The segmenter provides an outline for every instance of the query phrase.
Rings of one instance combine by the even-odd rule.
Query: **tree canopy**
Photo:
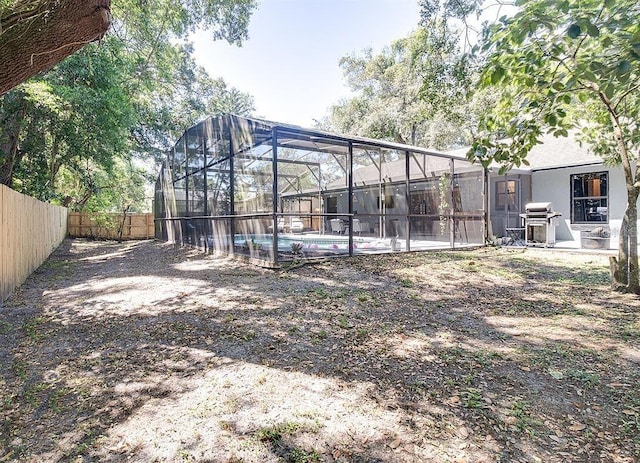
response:
[[[502,18],[486,30],[481,49],[487,61],[479,83],[483,88],[501,88],[501,101],[482,121],[481,130],[470,152],[470,158],[487,165],[494,161],[501,163],[505,169],[527,163],[527,153],[538,141],[545,130],[557,136],[567,136],[570,128],[578,128],[581,132],[583,141],[606,160],[621,166],[626,180],[627,204],[620,234],[619,257],[611,262],[615,285],[640,294],[638,279],[637,230],[637,201],[640,190],[640,172],[636,163],[640,149],[640,128],[638,124],[640,105],[640,6],[636,0],[534,0],[521,3],[515,16]]]
[[[397,40],[376,55],[369,49],[360,54],[343,57],[340,63],[349,86],[357,95],[333,106],[323,127],[350,134],[388,139],[405,143],[429,146],[442,149],[470,142],[470,130],[478,122],[468,110],[471,104],[468,100],[470,84],[474,75],[474,63],[459,49],[458,36],[450,30],[447,23],[436,18],[424,27],[420,27],[405,38]]]
[[[28,78],[48,69],[86,44],[101,38],[109,27],[111,21],[110,0],[0,0],[0,56],[2,63],[0,70],[0,96]]]
[[[214,36],[237,44],[246,37],[249,16],[255,5],[254,0],[168,1],[159,0],[147,2],[116,0],[111,5],[114,16],[112,29],[100,42],[88,45],[47,72],[17,87],[0,99],[0,181],[22,192],[45,200],[56,201],[77,209],[139,207],[143,178],[135,160],[151,153],[161,157],[177,133],[206,114],[227,111],[248,114],[253,110],[253,98],[230,87],[221,79],[213,79],[193,61],[191,45],[182,38],[196,27],[209,26]],[[119,188],[126,184],[132,188]]]

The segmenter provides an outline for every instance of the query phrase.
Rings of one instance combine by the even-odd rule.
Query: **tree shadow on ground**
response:
[[[582,259],[570,264],[493,250],[336,259],[286,271],[265,270],[154,242],[118,244],[66,241],[2,309],[1,362],[4,387],[2,441],[5,459],[45,461],[281,461],[529,461],[632,461],[640,452],[639,395],[635,385],[640,375],[638,301],[606,290],[606,272]]]

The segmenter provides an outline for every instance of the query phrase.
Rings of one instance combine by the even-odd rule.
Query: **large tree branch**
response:
[[[627,150],[619,115],[616,111],[612,103],[603,92],[599,91],[594,83],[592,88],[597,91],[600,99],[605,106],[611,120],[617,148],[619,153],[623,170],[625,177],[626,185],[631,186],[635,188],[634,184],[639,173],[640,165],[636,166],[635,176],[634,174]]]
[[[11,28],[4,31],[0,36],[0,96],[18,84],[39,73],[47,70],[88,43],[100,39],[110,26],[110,0],[68,0],[41,2],[42,14],[30,13],[27,18],[20,21],[15,20],[15,13],[6,19],[12,19]]]
[[[618,100],[613,109],[617,112],[618,107],[624,100],[628,95],[639,90],[640,88],[640,83],[636,83],[638,84],[632,86],[619,97]]]
[[[41,15],[45,14],[47,11],[47,6],[49,2],[46,0],[39,0],[41,1],[25,2],[18,6],[18,11],[9,14],[5,16],[2,15],[3,11],[0,11],[0,34],[5,33],[14,26],[30,21]]]

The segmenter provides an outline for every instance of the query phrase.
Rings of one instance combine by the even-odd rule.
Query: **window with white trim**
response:
[[[495,208],[499,210],[519,211],[516,195],[517,195],[517,184],[516,180],[500,180],[495,182]]]

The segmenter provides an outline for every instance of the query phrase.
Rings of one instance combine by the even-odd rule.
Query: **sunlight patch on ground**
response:
[[[77,261],[82,262],[91,262],[93,263],[98,262],[102,262],[106,261],[110,259],[121,258],[126,258],[130,249],[124,248],[114,252],[95,255],[77,259]]]
[[[558,317],[553,319],[538,317],[511,317],[493,316],[485,318],[487,324],[493,326],[497,331],[509,336],[543,346],[548,344],[561,342],[573,345],[580,349],[585,349],[603,352],[607,350],[616,351],[620,356],[628,361],[640,364],[640,350],[621,342],[616,336],[612,336],[611,328],[604,323],[585,318],[571,317]],[[521,328],[526,325],[526,329]]]
[[[484,318],[487,324],[494,327],[497,331],[506,335],[519,338],[525,337],[537,340],[541,342],[563,340],[569,340],[581,338],[578,329],[568,329],[564,326],[556,323],[548,318],[540,317],[524,317],[502,316],[489,316]],[[585,327],[585,331],[590,328]]]
[[[190,260],[173,264],[172,267],[177,270],[188,272],[194,272],[210,270],[214,269],[217,270],[222,268],[230,271],[235,268],[239,268],[245,271],[247,270],[239,265],[239,261],[228,258],[214,258],[209,257],[198,260]]]
[[[171,461],[183,455],[200,460],[210,459],[220,461],[232,458],[243,458],[252,461],[279,461],[273,450],[260,437],[268,430],[280,427],[283,437],[299,448],[324,450],[327,443],[355,446],[360,440],[364,442],[385,439],[400,426],[398,413],[382,409],[364,397],[369,387],[365,384],[343,385],[338,381],[246,363],[222,360],[222,365],[199,378],[193,378],[189,385],[189,391],[170,400],[152,398],[125,422],[111,429],[103,446],[114,451],[131,452],[138,457]],[[130,386],[117,386],[121,390]],[[155,423],[149,428],[146,423]]]
[[[368,396],[374,387],[365,382],[347,382],[220,358],[219,365],[201,376],[190,378],[181,393],[167,397],[150,399],[127,419],[109,430],[100,445],[103,459],[110,453],[119,453],[138,461],[176,461],[182,458],[188,461],[220,461],[279,462],[282,456],[269,440],[277,438],[284,448],[300,452],[328,452],[336,456],[366,455],[367,461],[393,461],[402,454],[420,459],[438,455],[437,447],[403,439],[411,431],[405,427],[401,410],[392,410]],[[115,390],[125,392],[145,385],[131,383],[117,386]],[[485,455],[481,450],[476,456]]]
[[[209,282],[195,279],[187,279],[165,278],[157,276],[136,276],[138,277],[112,278],[92,280],[65,288],[47,291],[45,295],[51,306],[52,315],[56,318],[77,317],[101,318],[115,315],[128,316],[136,315],[151,316],[176,310],[190,310],[202,304],[215,307],[217,303],[223,304],[227,307],[236,305],[237,302],[228,300],[231,295],[240,300],[245,292],[227,288],[213,288]],[[73,301],[73,304],[57,304],[58,301]],[[176,294],[175,287],[180,287],[180,292]],[[74,321],[70,318],[67,322]]]
[[[432,350],[432,343],[424,337],[420,336],[420,337],[402,334],[398,334],[387,341],[391,346],[393,355],[399,358],[413,358],[417,356],[422,360],[420,361],[430,362],[435,360],[436,356],[428,352]]]

